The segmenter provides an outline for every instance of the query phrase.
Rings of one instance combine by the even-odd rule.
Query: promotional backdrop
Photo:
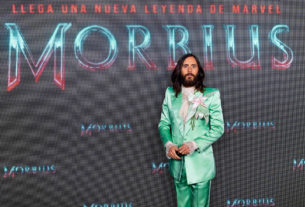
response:
[[[194,1],[172,0],[161,1],[131,0],[126,1],[94,0],[77,1],[51,0],[1,1],[0,18],[0,127],[1,131],[0,160],[1,206],[45,206],[118,207],[147,206],[170,207],[177,206],[173,181],[168,172],[168,164],[158,130],[161,108],[166,88],[171,85],[170,76],[178,58],[185,53],[191,52],[197,55],[204,67],[206,75],[205,85],[220,90],[225,123],[225,134],[213,145],[217,172],[211,187],[211,207],[253,206],[305,207],[305,171],[303,167],[305,156],[305,108],[304,41],[305,37],[304,14],[305,3],[301,0],[198,0]]]

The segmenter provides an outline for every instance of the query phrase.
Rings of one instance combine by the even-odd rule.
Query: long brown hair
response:
[[[181,91],[181,87],[183,80],[183,78],[181,74],[181,69],[184,62],[186,58],[190,57],[194,57],[197,63],[198,67],[197,81],[195,85],[195,89],[202,92],[203,93],[206,86],[203,83],[205,76],[205,74],[200,62],[196,56],[190,53],[183,55],[178,61],[176,66],[173,72],[172,71],[171,80],[173,85],[173,89],[174,89],[176,93],[176,98]]]

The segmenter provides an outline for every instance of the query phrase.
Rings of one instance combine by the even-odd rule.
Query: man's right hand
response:
[[[168,156],[174,159],[179,159],[180,160],[181,159],[177,154],[176,152],[178,152],[178,148],[176,145],[171,147],[170,148],[168,152]]]

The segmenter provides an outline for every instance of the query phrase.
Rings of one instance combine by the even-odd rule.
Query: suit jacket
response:
[[[179,114],[180,108],[182,104],[182,93],[180,92],[176,98],[175,96],[175,92],[172,87],[168,87],[166,91],[164,100],[162,106],[161,118],[158,126],[162,141],[164,145],[169,141],[180,146],[185,142],[194,140],[198,147],[192,155],[185,155],[183,159],[179,160],[171,159],[169,161],[170,174],[176,179],[180,179],[183,165],[185,165],[187,180],[188,184],[192,184],[210,180],[215,177],[215,163],[213,153],[212,144],[221,137],[224,131],[224,124],[219,90],[215,88],[205,88],[204,93],[195,90],[195,96],[198,97],[202,96],[206,98],[203,103],[208,107],[209,121],[207,122],[203,119],[195,119],[194,124],[194,128],[192,128],[190,116],[184,125],[183,121]],[[192,102],[189,107],[188,114],[193,105]]]

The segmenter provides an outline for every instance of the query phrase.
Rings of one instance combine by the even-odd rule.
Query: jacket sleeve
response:
[[[162,105],[162,109],[161,116],[158,127],[163,144],[165,147],[165,145],[168,141],[172,141],[171,134],[171,122],[169,114],[168,101],[169,97],[169,93],[168,88],[166,91],[164,100]]]
[[[224,132],[224,123],[221,105],[220,93],[218,89],[213,96],[212,99],[209,111],[210,115],[210,127],[209,131],[202,136],[195,138],[194,142],[195,141],[198,147],[197,151],[201,152],[204,151],[218,139],[221,137]]]

